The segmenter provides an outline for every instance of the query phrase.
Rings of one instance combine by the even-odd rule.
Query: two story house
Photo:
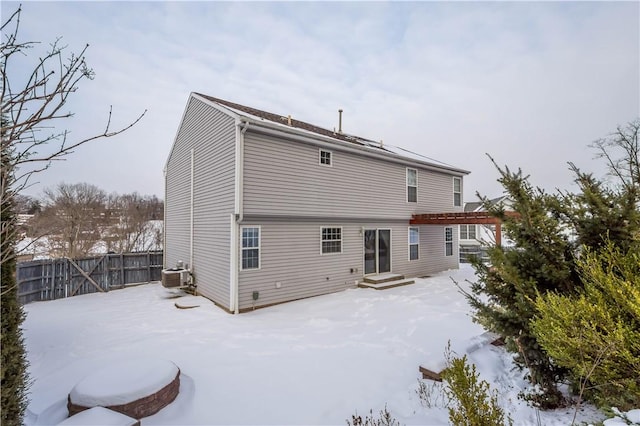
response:
[[[227,311],[235,313],[283,302],[354,288],[365,277],[391,273],[416,277],[458,267],[458,230],[452,226],[409,224],[413,214],[462,211],[463,178],[467,171],[404,153],[381,143],[297,120],[288,115],[275,114],[197,93],[191,93],[166,164],[164,267],[172,268],[179,262],[191,271],[199,294],[208,298]]]

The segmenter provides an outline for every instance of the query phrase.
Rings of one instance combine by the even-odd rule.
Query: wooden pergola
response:
[[[413,214],[409,224],[422,225],[422,224],[439,225],[449,225],[476,224],[495,225],[496,239],[496,245],[501,245],[501,230],[502,220],[492,216],[487,212],[455,212],[451,213],[441,213],[419,214]],[[514,212],[505,212],[506,216],[517,217],[520,215]]]

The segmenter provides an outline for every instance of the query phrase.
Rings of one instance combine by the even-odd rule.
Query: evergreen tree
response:
[[[576,176],[575,181],[579,188],[579,192],[575,194],[560,194],[554,198],[553,209],[566,224],[568,228],[574,231],[576,238],[575,245],[593,248],[601,248],[608,242],[620,248],[624,252],[628,251],[640,226],[640,210],[638,204],[638,192],[636,186],[624,186],[612,189],[596,179],[590,174],[582,172],[571,163],[571,168]]]
[[[2,191],[2,196],[0,202],[0,210],[2,233],[0,241],[0,252],[2,257],[0,283],[0,319],[1,323],[0,338],[0,370],[1,382],[0,387],[1,403],[0,424],[5,425],[20,425],[27,403],[28,378],[27,373],[27,363],[22,334],[20,326],[24,319],[24,313],[21,306],[18,302],[18,293],[15,273],[16,263],[14,248],[15,240],[16,216],[14,210],[14,194],[10,191]],[[1,188],[10,188],[13,177],[9,165],[13,154],[5,142],[5,131],[8,120],[2,116],[2,140],[0,182]]]
[[[559,406],[563,400],[556,384],[565,373],[564,369],[557,367],[539,345],[529,325],[536,314],[535,299],[537,294],[552,291],[572,292],[576,284],[571,242],[560,220],[549,212],[552,198],[539,189],[534,189],[520,170],[516,173],[497,167],[501,176],[499,180],[512,202],[511,210],[517,212],[518,217],[506,215],[503,206],[492,205],[485,199],[485,208],[493,215],[503,221],[504,231],[515,244],[515,249],[506,249],[501,246],[489,247],[490,264],[473,261],[479,279],[471,286],[471,293],[466,294],[469,302],[475,311],[475,320],[491,330],[505,337],[505,343],[510,351],[517,353],[516,361],[520,366],[529,368],[531,381],[540,387],[542,394],[534,400],[540,407],[547,408]]]
[[[545,350],[532,326],[532,321],[540,312],[535,300],[553,293],[574,298],[584,285],[584,278],[579,274],[577,261],[585,250],[597,250],[609,242],[623,253],[637,249],[637,242],[640,238],[640,144],[638,138],[640,131],[640,120],[636,120],[594,144],[601,158],[605,158],[614,182],[601,181],[571,165],[580,191],[575,194],[546,194],[542,190],[532,187],[520,170],[516,173],[497,167],[505,192],[513,202],[512,208],[518,215],[514,217],[505,214],[502,206],[493,206],[484,198],[484,204],[489,213],[503,221],[505,232],[516,246],[508,250],[501,247],[489,248],[489,265],[474,262],[479,280],[473,284],[467,297],[474,311],[475,320],[504,337],[508,349],[517,353],[516,361],[520,366],[529,368],[531,383],[539,385],[541,393],[529,396],[543,408],[553,408],[563,403],[556,383],[567,374],[566,364],[559,363]]]

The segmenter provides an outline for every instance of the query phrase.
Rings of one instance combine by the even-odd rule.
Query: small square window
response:
[[[332,151],[320,150],[319,153],[319,160],[321,165],[325,165],[330,166],[332,165]]]

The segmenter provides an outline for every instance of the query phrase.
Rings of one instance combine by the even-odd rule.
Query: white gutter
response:
[[[239,272],[240,268],[239,261],[239,253],[240,227],[243,220],[243,169],[244,147],[244,135],[249,125],[248,121],[237,119],[236,124],[235,166],[235,185],[234,212],[231,216],[231,255],[230,286],[230,310],[235,314],[239,314]]]
[[[194,179],[194,168],[195,156],[193,147],[190,152],[191,165],[190,170],[191,175],[190,188],[190,252],[189,265],[188,269],[193,272],[194,248]]]

